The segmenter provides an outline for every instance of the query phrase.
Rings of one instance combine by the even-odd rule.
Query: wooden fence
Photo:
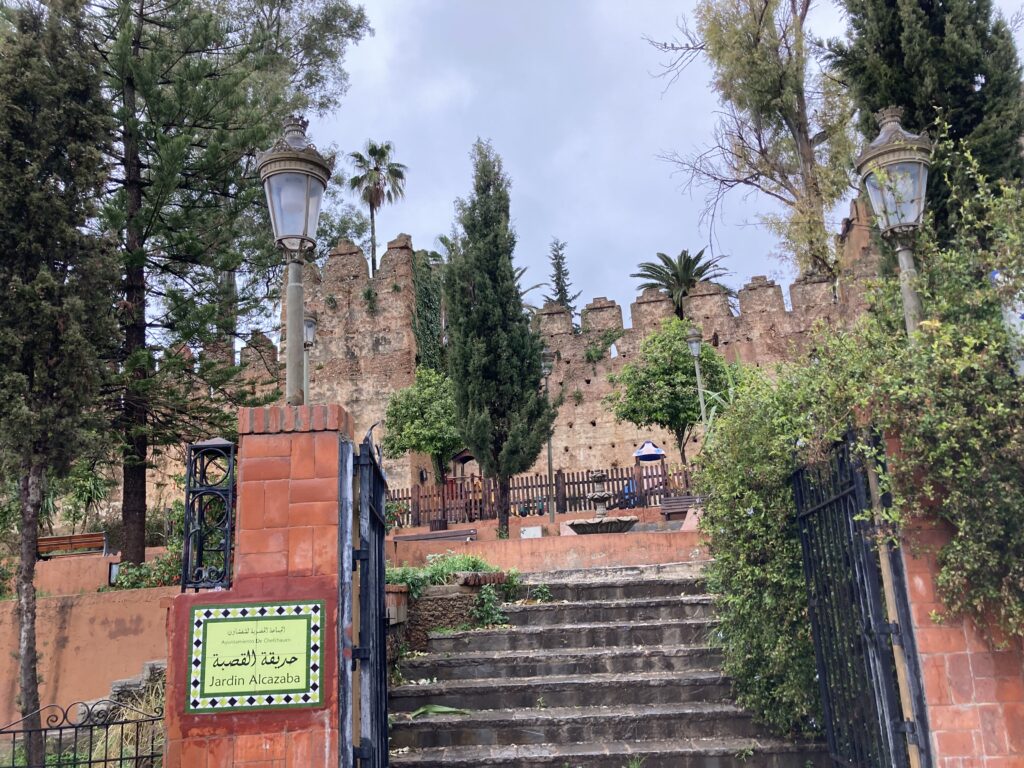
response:
[[[474,476],[466,478],[449,478],[444,485],[389,489],[387,499],[393,511],[397,513],[402,527],[429,525],[441,527],[446,523],[462,523],[496,518],[497,483],[493,480]],[[595,489],[588,471],[565,472],[559,469],[554,475],[554,483],[550,485],[546,474],[515,475],[510,482],[510,514],[524,516],[545,514],[549,497],[554,503],[556,514],[593,510],[597,506],[586,497]],[[606,469],[606,489],[614,495],[608,504],[610,510],[659,505],[663,496],[687,492],[691,486],[687,469],[668,470],[660,463]]]

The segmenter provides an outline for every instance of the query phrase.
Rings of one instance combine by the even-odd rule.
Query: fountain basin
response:
[[[635,516],[619,516],[615,517],[605,517],[573,520],[566,523],[577,535],[604,533],[622,533],[630,530],[640,519]]]

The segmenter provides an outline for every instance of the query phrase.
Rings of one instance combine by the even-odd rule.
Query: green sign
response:
[[[192,609],[191,660],[187,712],[202,713],[318,706],[321,702],[321,667],[323,603],[315,601],[196,606]]]

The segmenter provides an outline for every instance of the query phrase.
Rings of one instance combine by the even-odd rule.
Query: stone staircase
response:
[[[713,647],[714,609],[696,563],[679,565],[534,574],[527,580],[549,585],[553,603],[505,606],[512,627],[431,636],[428,655],[403,661],[401,670],[408,684],[393,688],[390,695],[392,767],[473,768],[480,766],[578,768],[821,768],[832,765],[821,745],[792,743],[767,737],[745,712],[730,702],[730,684],[720,671],[721,657]],[[469,710],[464,715],[429,715],[410,720],[408,714],[428,703]]]

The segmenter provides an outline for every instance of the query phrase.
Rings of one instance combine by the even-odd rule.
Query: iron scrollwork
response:
[[[154,768],[161,765],[164,743],[162,706],[149,713],[124,701],[106,699],[89,703],[75,702],[65,707],[49,705],[28,716],[0,728],[0,766],[15,766],[31,768],[58,766],[65,768],[113,767]],[[28,742],[41,737],[43,754],[29,763]]]
[[[235,445],[221,437],[189,445],[187,450],[185,516],[182,575],[182,590],[197,589],[228,588],[231,583],[232,543],[235,499]]]

